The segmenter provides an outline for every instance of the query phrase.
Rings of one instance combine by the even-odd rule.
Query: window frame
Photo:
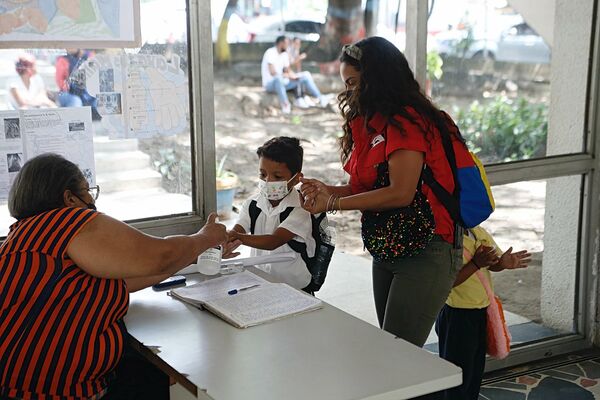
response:
[[[600,248],[597,237],[600,233],[600,181],[600,160],[596,155],[596,149],[600,148],[600,136],[598,132],[600,120],[600,16],[598,8],[598,0],[594,0],[590,47],[590,56],[588,65],[587,100],[583,142],[585,146],[583,152],[503,163],[486,165],[487,178],[492,186],[516,182],[579,175],[583,176],[579,223],[578,256],[576,263],[576,276],[574,322],[574,333],[538,342],[530,342],[512,349],[510,356],[503,360],[487,359],[486,371],[509,367],[591,347],[594,341],[598,344],[596,317],[600,312],[600,293],[597,293],[600,285],[598,259]],[[427,28],[427,7],[418,0],[407,0],[406,5],[407,24],[406,47],[407,58],[415,73],[418,82],[423,85],[425,81]]]
[[[192,180],[192,212],[187,215],[179,215],[162,217],[148,218],[142,221],[127,222],[132,226],[148,234],[159,236],[178,234],[190,234],[196,232],[203,224],[209,213],[216,211],[216,154],[215,149],[214,126],[213,51],[212,45],[210,1],[186,0],[187,12],[187,32],[190,99],[190,124],[191,146]]]

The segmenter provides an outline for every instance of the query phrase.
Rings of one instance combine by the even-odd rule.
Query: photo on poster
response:
[[[20,124],[19,118],[4,118],[4,127],[5,139],[9,140],[10,139],[21,139]]]
[[[95,181],[94,179],[94,175],[91,169],[89,168],[82,168],[80,167],[82,173],[84,177],[91,187],[92,186],[93,186]]]
[[[102,115],[109,115],[122,114],[121,93],[98,93],[97,98],[97,106],[98,112]]]
[[[80,131],[85,131],[85,123],[83,122],[69,122],[68,125],[69,132]]]
[[[114,71],[111,67],[107,69],[101,69],[99,72],[100,88],[100,92],[114,92]]]
[[[23,154],[21,153],[7,153],[7,158],[8,172],[10,173],[14,173],[20,171],[22,165],[23,159]]]

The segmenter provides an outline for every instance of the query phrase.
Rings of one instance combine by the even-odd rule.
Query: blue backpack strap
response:
[[[250,234],[254,234],[257,219],[261,212],[260,208],[257,207],[257,202],[256,200],[252,200],[249,205],[250,227]]]

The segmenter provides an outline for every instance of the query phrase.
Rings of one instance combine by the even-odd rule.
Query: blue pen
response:
[[[228,291],[229,296],[230,295],[234,295],[242,291],[252,288],[260,286],[259,284],[255,284],[253,285],[237,289],[233,289]]]

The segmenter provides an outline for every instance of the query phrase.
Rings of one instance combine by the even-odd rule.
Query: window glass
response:
[[[141,48],[79,49],[54,49],[44,48],[0,50],[0,110],[5,113],[20,106],[11,100],[11,90],[23,80],[16,72],[15,63],[22,56],[35,61],[36,72],[44,92],[52,102],[50,111],[59,116],[78,107],[88,105],[93,139],[93,151],[89,154],[75,156],[74,161],[85,159],[95,167],[95,183],[100,186],[100,194],[96,204],[99,210],[122,220],[135,220],[189,213],[193,212],[190,134],[189,77],[186,6],[185,0],[142,0],[140,6]],[[0,235],[6,235],[8,227],[13,220],[9,217],[5,199],[0,201]],[[35,148],[29,148],[29,155],[50,150],[56,137],[49,135],[40,139]],[[21,106],[35,110],[38,105]],[[63,147],[55,146],[57,151],[63,153]]]
[[[570,3],[545,3],[521,1],[438,0],[433,2],[428,24],[428,77],[426,89],[436,103],[454,117],[470,146],[485,163],[495,163],[543,157],[549,155],[576,153],[585,151],[585,110],[586,104],[587,64],[574,61],[589,59],[593,1]]]
[[[575,313],[577,298],[576,284],[577,278],[578,241],[580,226],[580,200],[582,184],[582,176],[569,176],[544,180],[519,182],[491,187],[497,204],[494,213],[481,225],[492,237],[500,250],[504,252],[512,248],[513,252],[528,250],[533,256],[528,268],[491,272],[494,293],[501,299],[506,321],[512,336],[512,346],[576,332]],[[431,349],[437,338],[433,330],[428,340]],[[465,297],[466,283],[457,287]]]

